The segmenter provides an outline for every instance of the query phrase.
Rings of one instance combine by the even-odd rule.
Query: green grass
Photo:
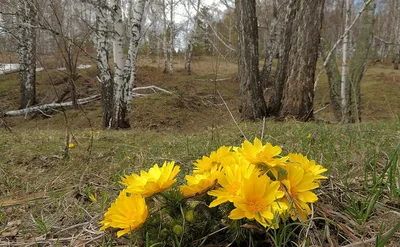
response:
[[[19,243],[53,244],[57,246],[72,245],[77,241],[89,242],[96,246],[129,245],[129,238],[115,239],[115,232],[98,232],[103,215],[122,187],[119,183],[121,176],[149,168],[155,163],[173,160],[182,167],[177,183],[183,183],[185,175],[192,171],[192,163],[223,145],[239,145],[247,137],[250,141],[264,133],[263,140],[282,147],[283,153],[298,152],[306,155],[329,169],[327,173],[328,178],[317,192],[320,200],[314,205],[315,215],[309,228],[298,224],[287,224],[288,231],[268,231],[267,238],[283,245],[294,241],[318,245],[335,242],[341,245],[366,240],[377,246],[395,246],[399,236],[397,232],[400,219],[400,175],[399,166],[400,120],[398,116],[400,107],[396,92],[398,72],[394,72],[385,65],[374,66],[368,70],[362,88],[365,121],[360,124],[345,125],[325,124],[325,120],[332,120],[332,115],[329,108],[317,114],[317,122],[303,123],[294,121],[280,122],[266,121],[265,126],[260,122],[241,122],[240,126],[245,136],[237,129],[225,107],[218,98],[212,98],[215,89],[220,91],[234,115],[238,119],[238,84],[235,80],[216,83],[193,80],[197,78],[212,79],[213,64],[211,58],[193,64],[194,74],[187,77],[178,63],[175,79],[164,75],[153,65],[147,65],[138,72],[140,85],[156,84],[175,93],[171,96],[160,94],[134,101],[132,122],[134,127],[130,130],[108,131],[100,129],[101,116],[100,101],[84,106],[86,115],[80,110],[66,110],[70,133],[69,142],[76,145],[65,155],[67,139],[64,114],[56,114],[49,118],[37,117],[28,121],[22,118],[4,118],[12,129],[12,134],[4,128],[0,128],[0,203],[7,202],[9,206],[0,207],[0,245],[10,240]],[[10,75],[0,80],[0,95],[5,98],[0,103],[1,112],[18,106],[18,83],[16,75]],[[227,244],[225,235],[245,239],[249,239],[249,232],[236,223],[235,230],[220,228],[197,238],[201,244],[219,243],[221,247]],[[329,101],[326,78],[322,77],[316,92],[316,110]],[[55,96],[47,93],[50,81],[48,77],[42,73],[38,76],[40,83],[38,88],[41,99]],[[221,64],[219,77],[233,77],[236,64]],[[147,244],[156,244],[158,232],[149,231]],[[212,217],[202,208],[197,218]],[[82,72],[84,77],[93,78],[94,70]],[[87,119],[90,119],[94,131],[93,135]],[[57,90],[62,90],[65,85],[59,85]]]
[[[63,228],[86,222],[96,229],[104,211],[121,187],[118,183],[121,175],[139,171],[157,163],[174,160],[183,168],[179,181],[183,182],[183,176],[191,171],[193,161],[222,145],[239,145],[244,139],[232,123],[213,130],[189,134],[169,132],[135,131],[100,131],[94,137],[90,155],[88,151],[91,137],[90,130],[77,130],[72,132],[74,138],[70,141],[76,145],[70,152],[69,159],[62,159],[66,141],[64,131],[47,130],[27,131],[21,130],[11,134],[4,130],[0,132],[1,198],[12,195],[19,198],[46,190],[49,195],[39,200],[29,201],[29,210],[22,210],[26,206],[20,205],[3,208],[6,214],[2,216],[2,222],[9,222],[19,218],[23,222],[21,231],[38,237],[46,232],[51,235]],[[283,147],[284,153],[293,152],[301,152],[329,169],[328,175],[330,179],[324,184],[319,192],[321,200],[320,205],[328,210],[342,212],[350,222],[343,222],[356,229],[354,236],[367,238],[374,237],[374,233],[364,231],[369,227],[374,227],[378,230],[379,225],[384,223],[386,232],[392,225],[392,216],[384,214],[386,210],[400,204],[398,189],[399,178],[398,163],[398,152],[400,123],[393,121],[382,124],[367,124],[342,126],[292,122],[280,123],[266,121],[264,140]],[[251,140],[256,136],[260,136],[263,127],[261,123],[242,123],[241,127],[247,138]],[[94,194],[100,203],[95,204],[89,198],[90,194]],[[338,241],[346,242],[346,236],[337,235]],[[60,236],[70,236],[72,231],[63,231]],[[340,223],[343,219],[331,219]]]

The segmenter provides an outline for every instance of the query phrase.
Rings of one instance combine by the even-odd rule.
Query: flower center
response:
[[[250,210],[250,211],[254,212],[254,213],[263,211],[266,207],[267,206],[266,203],[258,198],[255,199],[250,201],[249,200],[248,206]]]
[[[236,195],[237,191],[240,189],[241,185],[242,184],[238,182],[234,182],[234,183],[228,185],[226,188],[232,195]]]
[[[257,152],[256,156],[258,160],[267,165],[269,162],[273,161],[273,158],[270,153],[265,151],[262,151],[258,153]]]

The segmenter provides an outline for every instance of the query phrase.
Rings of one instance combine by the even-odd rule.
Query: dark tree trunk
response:
[[[399,70],[400,56],[400,45],[396,45],[396,49],[394,61],[394,70]]]
[[[339,123],[342,119],[341,102],[341,97],[340,93],[341,87],[341,76],[337,64],[336,56],[333,54],[330,58],[325,69],[327,74],[330,94],[331,104],[334,114],[335,118]],[[324,38],[323,37],[322,42],[321,52],[324,61],[326,58],[327,54],[331,48],[331,45],[328,39]]]
[[[362,15],[362,26],[360,34],[356,42],[356,49],[353,56],[349,70],[350,89],[349,94],[351,94],[350,109],[350,122],[361,121],[361,92],[360,83],[364,74],[365,69],[367,62],[368,56],[371,49],[372,43],[374,36],[374,16],[376,5],[376,1],[372,1]]]
[[[279,60],[278,67],[276,71],[275,79],[273,87],[269,88],[265,95],[267,104],[267,116],[278,116],[281,105],[281,99],[282,101],[284,83],[287,79],[288,74],[289,58],[290,53],[292,46],[291,41],[293,21],[296,15],[296,9],[297,0],[290,0],[285,11],[285,20],[283,26],[283,30],[281,30],[281,43],[279,46]]]
[[[249,0],[235,0],[236,4],[239,48],[238,61],[238,65],[240,84],[240,98],[241,102],[240,109],[242,120],[254,120],[263,118],[266,114],[266,105],[264,99],[262,90],[259,79],[258,42],[258,31],[256,13],[256,0],[247,1]]]
[[[400,17],[399,18],[400,13],[400,5],[399,1],[392,1],[393,5],[389,7],[392,8],[393,8],[394,14],[393,23],[392,23],[395,27],[393,33],[394,31],[395,39],[395,46],[394,51],[395,49],[394,60],[394,70],[398,70],[399,69],[400,57],[400,26],[399,28],[400,22],[399,23]]]
[[[281,106],[279,112],[279,117],[293,117],[301,121],[305,121],[310,120],[313,116],[314,84],[314,80],[320,40],[320,34],[322,23],[323,10],[324,0],[312,2],[299,0],[291,0],[289,4],[291,6],[288,15],[293,18],[287,22],[293,22],[286,26],[284,45],[284,62],[279,68],[277,82],[279,89],[283,88],[281,100]],[[281,94],[278,90],[279,96]]]
[[[260,78],[261,84],[263,91],[271,90],[273,86],[273,82],[271,78],[271,73],[272,69],[273,61],[276,56],[278,52],[278,40],[279,42],[278,35],[278,25],[282,25],[279,20],[278,12],[276,4],[276,0],[273,0],[273,18],[269,26],[269,29],[264,36],[264,64],[262,70],[260,74]]]

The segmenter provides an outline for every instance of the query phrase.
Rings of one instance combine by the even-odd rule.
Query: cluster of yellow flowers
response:
[[[180,166],[175,166],[175,162],[165,162],[161,168],[156,164],[147,172],[141,171],[140,176],[136,174],[123,177],[120,183],[127,187],[120,192],[119,196],[104,215],[104,220],[100,223],[103,225],[99,230],[104,230],[110,227],[123,229],[117,232],[117,236],[119,237],[142,226],[148,216],[148,209],[145,200],[145,198],[166,190],[172,186],[176,181],[175,177],[180,172]]]
[[[265,227],[276,227],[274,220],[276,216],[286,214],[291,216],[293,220],[306,220],[307,216],[311,211],[309,203],[314,203],[319,198],[311,191],[319,186],[319,180],[327,177],[320,175],[327,170],[301,154],[290,154],[286,156],[281,156],[282,149],[278,146],[274,146],[269,143],[264,144],[256,137],[253,144],[246,140],[242,143],[241,147],[222,147],[208,157],[204,157],[195,163],[196,167],[192,175],[185,176],[188,184],[180,187],[185,197],[206,191],[216,198],[209,206],[214,207],[227,202],[232,202],[235,208],[230,213],[229,218],[236,220],[245,218],[255,220]],[[217,183],[219,188],[213,189]]]
[[[195,167],[192,175],[185,176],[186,184],[179,187],[185,199],[206,193],[215,198],[208,207],[215,207],[223,203],[233,203],[234,207],[228,217],[234,220],[246,218],[250,220],[255,220],[265,227],[278,227],[276,220],[277,216],[289,215],[293,220],[306,220],[311,211],[309,204],[315,202],[319,198],[311,191],[319,186],[319,180],[327,178],[321,174],[327,170],[301,154],[290,154],[286,156],[281,155],[282,149],[278,146],[274,146],[269,143],[264,144],[256,137],[253,144],[245,140],[240,147],[229,147],[223,146],[211,153],[209,157],[205,156],[194,163]],[[147,172],[141,171],[141,175],[133,174],[123,178],[121,184],[125,185],[126,189],[122,191],[120,195],[105,214],[105,219],[101,222],[104,229],[111,227],[124,229],[118,232],[120,236],[141,226],[149,215],[144,198],[168,189],[176,181],[175,177],[180,170],[179,166],[175,166],[173,162],[167,162],[160,168],[157,164]]]

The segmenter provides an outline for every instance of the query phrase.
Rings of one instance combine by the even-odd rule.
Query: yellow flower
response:
[[[302,155],[302,154],[291,153],[288,155],[290,162],[301,166],[303,169],[305,173],[310,173],[314,175],[314,179],[318,180],[319,179],[325,179],[328,178],[322,175],[321,174],[327,171],[327,169],[320,165],[316,164],[317,163],[313,160],[310,161],[307,157]]]
[[[210,171],[213,167],[217,166],[218,167],[222,165],[223,166],[231,163],[235,161],[235,159],[236,153],[232,152],[231,151],[232,147],[222,146],[216,151],[211,152],[210,157],[207,156],[203,156],[202,159],[197,160],[194,164],[196,167],[194,172],[195,174]]]
[[[99,135],[100,133],[100,131],[94,131],[90,130],[89,133],[89,134],[94,135]]]
[[[126,186],[126,192],[134,194],[139,194],[145,197],[148,197],[152,195],[163,191],[171,187],[176,181],[175,177],[180,171],[180,166],[175,166],[175,162],[165,162],[161,168],[156,163],[148,172],[141,170],[140,176],[136,174],[132,174],[131,176],[127,176],[123,177],[120,183]]]
[[[259,176],[254,174],[248,178],[244,179],[240,191],[240,196],[235,198],[234,203],[235,209],[231,211],[229,218],[235,220],[245,218],[252,220],[254,219],[266,228],[270,224],[275,217],[276,213],[287,208],[286,204],[280,204],[275,201],[284,196],[284,192],[279,190],[280,186],[279,182],[275,181],[271,182],[270,178],[265,175]]]
[[[69,147],[70,149],[75,147],[75,146],[73,143],[69,143],[68,145],[68,149]]]
[[[215,167],[213,167],[211,171],[190,175],[186,175],[185,178],[187,182],[187,185],[183,185],[179,187],[184,196],[185,197],[189,197],[193,196],[197,194],[201,194],[205,193],[209,190],[211,189],[217,184],[218,180],[217,178],[220,172],[221,172],[219,168]]]
[[[208,192],[209,195],[217,197],[218,198],[210,203],[209,207],[214,207],[219,205],[228,201],[233,202],[235,198],[239,195],[240,189],[243,185],[242,181],[246,178],[248,178],[254,174],[259,174],[259,170],[253,164],[247,163],[245,164],[236,164],[232,166],[225,167],[222,173],[217,176],[218,182],[222,187]]]
[[[282,151],[282,150],[279,146],[275,146],[267,142],[264,146],[258,138],[254,138],[254,145],[246,140],[242,144],[241,148],[236,149],[238,150],[236,151],[251,163],[257,165],[261,165],[266,166],[270,168],[279,165],[284,165],[288,158],[286,157],[279,157]]]
[[[314,175],[310,173],[305,173],[303,168],[300,166],[289,162],[285,168],[287,172],[287,178],[281,181],[284,186],[286,193],[287,200],[282,200],[290,207],[291,205],[294,212],[291,212],[292,218],[295,219],[298,217],[302,220],[307,220],[307,215],[311,214],[311,209],[307,203],[313,203],[318,200],[318,196],[310,191],[320,186],[314,179]]]
[[[142,226],[142,225],[146,220],[148,216],[148,209],[145,200],[142,196],[138,195],[132,195],[128,196],[126,191],[122,190],[119,195],[115,202],[111,204],[110,208],[108,210],[104,215],[104,220],[100,222],[103,226],[99,230],[104,230],[110,227],[123,229],[117,232],[117,236],[119,237]]]

